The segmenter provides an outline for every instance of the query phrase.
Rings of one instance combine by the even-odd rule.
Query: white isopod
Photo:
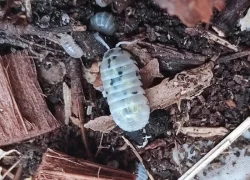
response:
[[[103,94],[107,99],[110,109],[112,115],[114,120],[119,127],[124,130],[130,132],[139,130],[145,127],[148,122],[149,118],[150,110],[148,103],[148,99],[144,96],[145,92],[142,88],[141,78],[139,74],[139,70],[131,54],[128,52],[117,47],[107,51],[104,55],[100,68],[101,76],[102,81],[104,90]]]
[[[136,180],[148,180],[148,175],[146,170],[142,163],[139,163],[137,169],[137,176]]]
[[[100,12],[96,14],[90,19],[90,21],[91,27],[95,30],[99,32],[101,32],[107,35],[112,35],[116,30],[115,20],[114,16],[106,12]]]
[[[63,48],[71,57],[76,58],[81,58],[83,55],[84,54],[82,49],[76,44],[72,36],[71,36],[67,34],[59,34],[60,37],[59,42],[60,44]]]

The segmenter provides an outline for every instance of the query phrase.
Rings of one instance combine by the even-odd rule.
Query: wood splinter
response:
[[[64,154],[60,152],[49,149],[44,155],[41,163],[34,177],[34,180],[55,180],[53,179],[62,180],[68,179],[81,180],[97,180],[95,179],[102,180],[136,180],[136,175],[121,170],[113,169],[109,167],[102,165],[97,164],[87,161],[80,159],[75,158]]]

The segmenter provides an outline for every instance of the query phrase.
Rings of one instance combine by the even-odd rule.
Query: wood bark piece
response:
[[[6,145],[14,143],[34,137],[53,130],[59,127],[59,124],[48,109],[42,94],[42,91],[39,85],[35,71],[33,61],[27,57],[27,53],[18,51],[14,54],[12,54],[0,57],[0,111],[1,109],[0,118],[0,146]]]
[[[82,79],[83,81],[82,74],[82,67],[81,63],[78,59],[74,59],[72,57],[69,63],[69,73],[71,80],[71,98],[72,104],[71,109],[73,118],[77,119],[80,121],[78,123],[81,130],[81,133],[84,146],[88,157],[92,159],[92,155],[89,149],[88,141],[86,133],[86,130],[83,124],[84,124],[86,120],[85,117],[86,117],[84,112],[85,112],[84,106],[86,102],[85,101],[85,97],[82,85]]]
[[[213,23],[213,24],[216,29],[214,29],[218,32],[219,30],[221,34],[222,32],[222,36],[224,36],[231,33],[235,27],[239,19],[245,11],[249,8],[250,4],[250,0],[227,0],[225,9],[223,10],[214,18]]]
[[[160,66],[160,70],[167,73],[174,74],[178,73],[184,70],[193,68],[198,66],[204,63],[207,59],[205,56],[203,56],[196,54],[191,53],[184,51],[180,52],[176,49],[171,47],[160,44],[153,44],[142,41],[137,43],[126,45],[122,45],[123,48],[131,52],[135,55],[140,58],[140,63],[144,65],[144,66],[148,64],[148,63],[156,58],[158,61]]]
[[[73,180],[71,179],[78,180],[97,180],[95,179],[102,180],[135,180],[136,178],[135,174],[130,173],[120,170],[112,169],[112,168],[90,162],[80,159],[75,158],[59,152],[48,149],[44,155],[41,163],[34,177],[34,180]]]
[[[203,92],[204,89],[210,86],[210,82],[213,76],[212,70],[212,66],[209,62],[197,68],[177,74],[174,79],[170,81],[167,79],[165,79],[158,85],[146,90],[146,95],[149,101],[150,109],[153,110],[158,109],[162,109],[166,108],[175,103],[179,104],[179,101],[183,99],[189,99],[193,98]]]

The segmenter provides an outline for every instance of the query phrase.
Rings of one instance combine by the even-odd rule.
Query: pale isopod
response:
[[[82,49],[76,44],[72,36],[71,36],[67,34],[61,34],[59,35],[60,37],[59,42],[60,44],[63,48],[71,57],[76,58],[81,58],[83,55],[84,54]]]
[[[148,180],[148,177],[147,172],[145,168],[142,164],[143,163],[139,163],[137,169],[137,176],[136,180]]]
[[[96,14],[90,19],[90,21],[91,27],[95,30],[99,32],[101,32],[107,35],[112,35],[116,30],[115,20],[113,16],[113,15],[110,14],[106,12],[100,12]]]
[[[102,82],[104,90],[103,94],[107,99],[110,109],[112,115],[114,120],[119,127],[124,130],[130,132],[139,130],[145,127],[148,122],[149,118],[150,110],[148,103],[148,99],[144,96],[145,92],[142,88],[142,84],[140,80],[139,70],[131,54],[128,52],[117,47],[107,51],[104,55],[101,65],[100,69]]]

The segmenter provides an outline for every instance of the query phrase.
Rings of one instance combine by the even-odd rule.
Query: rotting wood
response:
[[[42,161],[35,175],[34,176],[34,180],[55,180],[53,179],[62,180],[70,179],[79,180],[97,180],[95,179],[102,180],[136,180],[136,175],[121,170],[113,169],[109,167],[102,165],[97,164],[87,161],[80,159],[75,158],[59,152],[54,150],[48,149],[46,153],[43,156]]]
[[[207,63],[197,68],[187,71],[185,71],[176,75],[175,78],[170,81],[167,79],[165,79],[158,85],[146,90],[146,95],[149,101],[150,106],[151,110],[159,109],[163,109],[168,107],[173,104],[178,103],[183,99],[191,99],[203,92],[204,89],[210,86],[210,82],[213,76],[211,63]]]
[[[0,140],[0,146],[6,145],[14,143],[31,138],[51,131],[59,127],[59,124],[48,109],[43,96],[42,91],[37,80],[37,78],[34,68],[33,60],[29,58],[26,52],[17,51],[16,53],[0,57],[0,107],[1,111],[0,116],[0,131],[1,135]]]
[[[250,4],[250,0],[227,0],[225,9],[224,9],[216,16],[215,17],[213,21],[214,30],[223,34],[220,36],[225,36],[235,31],[233,31],[239,19],[248,8],[249,8]]]
[[[92,155],[90,151],[88,143],[87,134],[86,130],[84,126],[85,120],[85,116],[84,112],[85,112],[84,106],[85,102],[85,97],[82,85],[82,66],[81,62],[77,59],[74,59],[72,58],[69,63],[69,73],[71,80],[71,96],[72,104],[71,108],[73,117],[76,117],[79,121],[79,126],[81,130],[82,139],[84,144],[87,155],[90,159],[92,159]]]
[[[228,130],[226,128],[222,127],[182,127],[180,132],[183,134],[188,135],[186,136],[197,137],[207,138],[217,136],[225,136],[228,132]]]

